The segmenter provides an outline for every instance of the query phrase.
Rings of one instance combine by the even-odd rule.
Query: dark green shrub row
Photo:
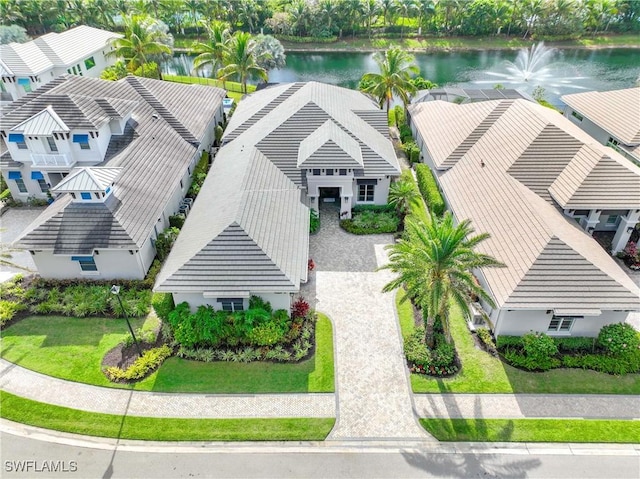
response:
[[[384,212],[391,213],[395,212],[395,206],[388,204],[381,205],[365,204],[355,205],[352,209],[352,213],[359,213],[368,211],[379,212]]]
[[[320,37],[302,37],[290,35],[275,35],[276,38],[282,41],[293,43],[334,43],[338,40],[338,36]]]
[[[406,125],[406,119],[404,107],[400,105],[396,105],[395,107],[389,110],[388,115],[388,122],[389,126],[394,126],[399,128],[403,125]]]
[[[557,346],[560,353],[590,353],[594,351],[596,342],[596,338],[584,337],[554,337],[553,339]]]
[[[340,224],[343,229],[350,233],[358,235],[372,234],[393,233],[397,231],[400,223],[400,220],[396,214],[383,212],[379,213],[372,211],[367,211],[354,214],[353,219],[341,220]]]
[[[314,209],[310,209],[310,223],[309,230],[310,228],[310,233],[314,233],[319,230],[320,224],[320,219],[318,214]]]
[[[454,346],[446,342],[443,334],[435,333],[435,349],[429,350],[425,343],[425,331],[423,327],[419,327],[404,341],[404,349],[405,355],[410,365],[411,371],[420,373],[440,376],[453,374],[458,371]]]
[[[103,371],[109,380],[115,382],[139,380],[145,377],[160,366],[166,358],[172,355],[172,350],[166,345],[145,351],[141,357],[137,358],[131,366],[125,370],[115,366],[109,367]]]
[[[420,150],[415,142],[411,140],[405,143],[403,143],[402,147],[405,154],[410,163],[418,163],[420,159]]]
[[[173,299],[172,294],[168,293],[154,293],[152,297],[152,305],[155,311],[157,316],[164,322],[168,321],[169,315],[175,308],[175,305]]]
[[[570,368],[577,368],[588,369],[610,374],[621,375],[629,373],[636,373],[640,372],[640,351],[637,350],[623,358],[596,354],[572,355],[566,355],[562,357],[562,366]]]
[[[162,262],[167,258],[179,234],[180,230],[176,227],[169,227],[157,236],[155,245],[156,249],[157,258]]]
[[[203,184],[206,178],[208,171],[210,167],[209,160],[209,155],[207,151],[203,151],[201,157],[196,166],[192,174],[192,182],[188,191],[187,196],[194,198],[198,195]]]
[[[424,164],[417,164],[415,169],[417,178],[418,187],[422,195],[429,210],[437,216],[442,216],[445,210],[445,204],[440,192],[435,178],[432,172],[428,166]]]
[[[540,359],[535,359],[524,354],[518,353],[517,351],[509,349],[510,350],[505,351],[504,356],[508,363],[516,367],[533,371],[546,371],[555,368],[560,367],[561,361],[555,357],[551,357]]]
[[[175,215],[171,215],[169,218],[169,223],[170,227],[174,227],[180,229],[182,228],[186,219],[185,215],[183,214],[177,214]]]
[[[413,135],[410,127],[405,123],[405,124],[399,126],[400,139],[403,144],[413,140]]]

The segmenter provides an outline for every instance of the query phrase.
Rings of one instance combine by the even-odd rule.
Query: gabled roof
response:
[[[15,75],[9,66],[7,65],[0,59],[0,76],[5,77],[11,77],[15,76]]]
[[[39,113],[11,128],[11,131],[20,132],[26,135],[41,136],[50,136],[54,133],[70,132],[69,128],[53,109],[50,105]]]
[[[594,91],[561,96],[562,101],[574,110],[578,112],[622,142],[627,145],[640,145],[640,87],[604,92]]]
[[[68,207],[74,212],[80,210],[67,194],[59,198],[30,225],[16,242],[17,246],[27,249],[59,251],[62,246],[66,252],[108,247],[138,249],[144,245],[174,192],[177,185],[194,159],[198,147],[184,138],[165,118],[170,116],[196,138],[203,139],[207,126],[218,112],[225,93],[221,89],[196,85],[184,85],[143,78],[136,79],[134,88],[130,77],[115,82],[76,76],[64,76],[13,103],[20,110],[38,110],[34,105],[48,104],[40,97],[88,98],[87,104],[96,106],[95,115],[100,118],[114,114],[100,105],[105,98],[115,111],[133,106],[133,112],[123,135],[112,135],[103,166],[123,169],[116,179],[112,194],[103,204],[82,210],[85,217],[84,222],[76,221],[76,216],[65,213]],[[157,91],[181,101],[181,107],[170,110],[167,106],[161,115],[139,92],[144,91],[146,97],[154,99]],[[105,225],[94,234],[92,230],[96,224]],[[122,241],[121,228],[128,240]],[[85,238],[82,244],[75,241],[79,237]],[[71,120],[59,115],[68,124]],[[104,219],[107,214],[112,216],[111,220]]]
[[[113,184],[115,180],[122,172],[124,168],[108,167],[84,167],[72,172],[59,183],[56,187],[52,188],[52,191],[57,193],[81,191],[96,192],[104,191]]]
[[[174,292],[201,292],[220,295],[247,294],[251,292],[298,291],[301,280],[306,280],[308,249],[309,211],[300,201],[300,190],[257,149],[233,143],[221,148],[196,201],[168,258],[156,281],[156,290]]]
[[[352,138],[332,120],[328,120],[314,131],[299,144],[297,167],[302,168],[316,168],[320,167],[347,168],[364,168],[361,148],[356,140]]]
[[[96,51],[109,48],[107,44],[110,39],[123,37],[120,34],[82,25],[60,33],[48,33],[36,39],[22,44],[12,43],[0,46],[0,55],[6,67],[16,76],[23,75],[27,76],[38,75],[54,67],[65,68],[83,61]]]
[[[225,143],[239,142],[246,146],[254,145],[297,185],[303,185],[304,177],[298,167],[300,144],[329,119],[357,143],[362,151],[364,177],[377,177],[387,175],[399,175],[400,169],[396,155],[388,136],[380,131],[382,121],[386,121],[386,113],[378,109],[372,101],[359,92],[316,82],[309,82],[274,86],[250,95],[241,102],[242,108],[237,109],[230,121],[223,139]]]
[[[627,310],[640,309],[639,289],[604,250],[572,220],[563,215],[552,199],[555,182],[565,174],[579,179],[575,182],[593,199],[602,192],[614,197],[619,178],[608,179],[597,172],[597,168],[613,166],[616,172],[624,166],[624,170],[640,179],[640,170],[623,158],[618,159],[594,157],[592,165],[585,164],[580,156],[590,152],[609,153],[609,149],[595,143],[585,145],[586,135],[575,131],[573,125],[557,113],[538,111],[541,107],[518,99],[501,113],[500,117],[475,140],[453,166],[439,175],[439,181],[451,210],[458,219],[470,218],[476,231],[490,233],[490,238],[479,245],[478,249],[495,257],[507,266],[503,268],[486,268],[481,271],[498,306],[511,309],[580,309]],[[452,117],[459,117],[459,112],[445,113],[439,108],[440,118],[430,115],[435,128],[440,123],[451,124]],[[420,131],[430,150],[439,137],[430,136],[429,122],[420,125]],[[585,179],[568,172],[574,160],[576,169],[584,169]],[[638,205],[636,198],[627,188],[625,201]],[[425,102],[423,108],[438,107],[437,102]],[[591,173],[601,180],[586,180]],[[454,108],[466,109],[468,105],[459,105]],[[555,147],[557,155],[551,154]]]

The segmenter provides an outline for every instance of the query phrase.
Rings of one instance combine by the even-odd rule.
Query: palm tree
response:
[[[225,80],[232,76],[237,76],[242,85],[243,92],[247,93],[247,80],[252,76],[257,76],[266,82],[268,78],[266,70],[258,65],[255,53],[255,43],[251,38],[251,34],[244,32],[236,32],[229,43],[229,46],[224,57],[224,62],[225,66],[219,71],[219,78]]]
[[[371,37],[372,31],[372,23],[374,22],[374,18],[379,14],[379,6],[376,0],[363,0],[362,6],[363,12],[363,16],[365,17],[368,34],[369,37]]]
[[[387,111],[389,111],[391,101],[394,95],[398,96],[403,102],[405,106],[408,104],[410,97],[416,90],[415,86],[410,82],[411,76],[420,73],[413,56],[398,48],[393,48],[383,52],[378,52],[374,54],[374,58],[380,69],[381,73],[367,73],[362,76],[362,83],[365,85],[363,91],[377,98],[381,109],[386,100]]]
[[[211,67],[213,76],[217,76],[217,72],[223,65],[225,52],[230,39],[230,31],[226,23],[218,21],[213,21],[210,25],[206,26],[208,31],[209,39],[207,43],[194,43],[191,52],[198,55],[194,60],[194,69],[199,70],[205,67]]]
[[[413,182],[407,179],[402,179],[393,183],[389,188],[388,203],[395,206],[402,219],[404,219],[409,212],[412,203],[416,201],[419,197],[419,194]]]
[[[467,318],[471,315],[469,303],[471,295],[476,295],[494,307],[494,300],[480,287],[471,271],[478,268],[504,266],[500,262],[488,255],[474,251],[476,246],[489,237],[488,233],[472,236],[474,232],[469,219],[465,220],[456,225],[451,212],[446,212],[443,217],[439,218],[432,214],[430,223],[415,222],[409,219],[406,224],[405,235],[399,242],[388,246],[390,262],[384,267],[399,275],[383,287],[383,292],[389,292],[404,285],[407,291],[405,298],[413,298],[424,311],[426,332],[425,339],[428,347],[433,348],[433,327],[436,317],[441,320],[447,339],[449,339],[448,311],[451,303],[456,304]]]
[[[110,43],[114,49],[106,55],[110,56],[121,57],[126,61],[128,70],[133,72],[140,67],[142,68],[142,76],[144,76],[144,65],[148,63],[147,56],[152,55],[165,53],[170,54],[171,50],[168,46],[156,41],[156,35],[147,28],[143,21],[145,17],[135,16],[125,18],[125,28],[124,37],[113,39]]]

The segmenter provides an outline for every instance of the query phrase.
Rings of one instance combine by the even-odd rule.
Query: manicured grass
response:
[[[309,50],[330,51],[357,50],[367,51],[378,50],[385,50],[392,47],[396,47],[415,52],[425,51],[456,50],[477,50],[523,48],[528,47],[538,42],[533,40],[524,40],[519,37],[442,37],[385,38],[378,37],[370,39],[365,36],[353,39],[348,36],[333,43],[293,43],[282,41],[286,51],[305,51]],[[625,46],[636,47],[640,46],[640,37],[631,34],[581,38],[577,40],[557,41],[544,41],[548,46],[565,47],[620,47]]]
[[[86,412],[37,402],[0,391],[0,417],[16,422],[65,432],[103,437],[163,441],[258,441],[267,440],[300,441],[324,440],[333,427],[335,418],[304,418],[282,419],[278,418],[258,419],[187,419],[126,416]]]
[[[415,323],[412,304],[408,299],[403,301],[406,295],[404,290],[399,290],[396,295],[395,301],[399,319],[402,337],[405,340],[410,337],[415,329]]]
[[[452,336],[462,363],[462,371],[453,377],[444,379],[415,374],[411,374],[411,382],[414,393],[500,393],[593,394],[640,394],[640,374],[630,374],[623,376],[615,376],[588,370],[574,369],[556,369],[542,373],[521,371],[506,364],[476,347],[460,311],[455,307],[451,313],[450,323]],[[410,334],[413,323],[400,320],[404,335]],[[406,314],[398,310],[399,315]]]
[[[23,319],[5,330],[0,343],[1,356],[7,360],[38,372],[63,379],[101,386],[165,392],[244,393],[334,392],[334,380],[333,335],[331,323],[326,316],[319,314],[316,339],[316,354],[308,360],[297,363],[243,363],[221,362],[205,363],[170,357],[155,373],[133,386],[110,383],[101,372],[101,363],[104,355],[128,334],[125,320],[94,318],[40,317],[33,316]],[[131,322],[134,328],[142,326],[142,320],[136,320]],[[145,328],[149,322],[158,320],[151,315]]]
[[[426,223],[430,221],[427,209],[423,199],[420,194],[416,200],[417,201],[412,202],[410,214],[415,218]],[[401,175],[401,179],[406,179],[412,182],[416,188],[416,191],[418,191],[417,187],[417,183],[413,175],[411,170],[404,170]]]
[[[421,425],[431,434],[441,441],[521,442],[562,442],[585,443],[640,443],[640,421],[626,420],[592,420],[570,419],[430,419],[420,419]]]
[[[174,357],[166,361],[157,374],[152,390],[167,392],[232,393],[279,393],[334,392],[334,370],[332,324],[326,316],[320,314],[316,327],[316,353],[311,359],[297,363],[279,363],[257,362],[248,363],[220,362],[206,363],[182,359]]]
[[[181,76],[164,74],[163,79],[167,81],[189,84],[194,84],[212,86],[227,90],[227,96],[238,101],[246,94],[242,91],[242,86],[239,82],[228,81],[224,82],[216,79],[188,76]],[[247,93],[250,93],[256,90],[256,85],[247,84]]]
[[[89,318],[76,318],[52,316],[32,316],[19,321],[3,331],[0,343],[0,354],[2,358],[26,368],[54,377],[101,386],[108,386],[112,385],[101,372],[101,363],[105,354],[123,340],[129,334],[125,319]],[[145,319],[131,319],[133,330],[143,325]]]

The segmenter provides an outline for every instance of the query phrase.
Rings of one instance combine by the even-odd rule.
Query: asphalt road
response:
[[[135,478],[323,478],[509,478],[561,478],[565,479],[640,478],[640,451],[632,446],[594,449],[586,448],[573,449],[565,445],[530,446],[516,445],[499,448],[459,444],[437,445],[410,443],[319,443],[315,445],[297,444],[225,444],[153,445],[129,444],[116,447],[107,443],[68,440],[69,444],[53,443],[40,434],[24,437],[2,432],[0,436],[2,468],[0,474],[2,478]]]

